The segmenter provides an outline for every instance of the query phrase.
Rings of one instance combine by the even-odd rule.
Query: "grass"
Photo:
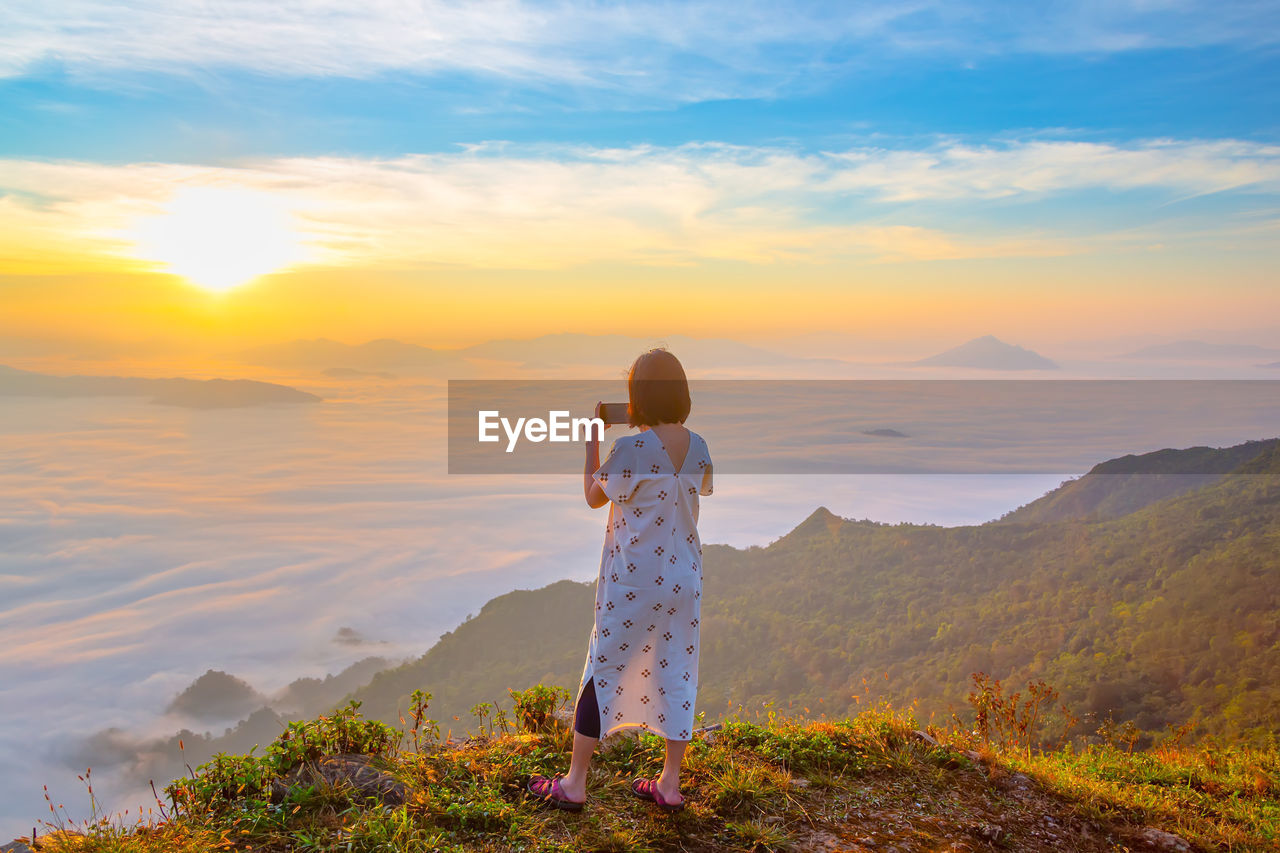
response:
[[[126,816],[93,819],[76,828],[55,820],[38,841],[41,850],[134,853],[205,851],[590,851],[794,851],[831,849],[1104,851],[1143,847],[1137,840],[1146,827],[1175,833],[1203,850],[1280,850],[1280,750],[1210,743],[1137,752],[1106,745],[1043,751],[974,741],[974,732],[955,728],[919,737],[911,714],[884,706],[841,720],[735,719],[691,742],[684,763],[685,812],[668,816],[630,794],[630,780],[660,771],[664,743],[648,733],[605,741],[593,766],[588,807],[580,814],[547,809],[524,792],[528,776],[566,771],[571,734],[553,721],[549,706],[564,701],[563,693],[528,695],[518,724],[494,726],[456,746],[422,734],[433,725],[420,712],[398,746],[353,707],[293,727],[262,756],[222,756],[170,785],[152,815],[137,824]],[[269,783],[316,754],[316,745],[371,753],[409,792],[403,805],[389,806],[328,783],[297,787],[273,803]]]

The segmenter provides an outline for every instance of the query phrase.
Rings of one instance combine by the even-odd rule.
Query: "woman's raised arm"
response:
[[[588,429],[588,437],[586,443],[584,470],[584,494],[587,504],[592,508],[598,508],[608,503],[609,499],[601,489],[593,476],[600,466],[599,455],[600,440],[592,429]],[[601,415],[602,403],[598,401],[595,410],[595,417],[603,420]],[[609,428],[606,422],[605,429]]]

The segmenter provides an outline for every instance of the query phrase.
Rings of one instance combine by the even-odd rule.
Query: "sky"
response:
[[[1280,12],[1272,2],[1169,2],[557,3],[130,2],[11,0],[0,11],[0,331],[10,352],[213,352],[266,341],[323,336],[354,343],[385,336],[441,347],[556,332],[704,335],[750,340],[830,334],[878,340],[924,338],[951,345],[988,332],[1020,344],[1217,329],[1225,337],[1280,310],[1275,282],[1280,216]]]

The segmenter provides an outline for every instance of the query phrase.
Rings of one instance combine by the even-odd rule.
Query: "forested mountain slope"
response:
[[[709,547],[705,550],[700,705],[711,718],[742,703],[749,711],[768,702],[844,714],[868,699],[919,700],[922,718],[962,706],[974,670],[1019,683],[1043,676],[1077,713],[1131,719],[1149,733],[1198,716],[1202,729],[1239,735],[1274,730],[1280,721],[1280,444],[1273,440],[1232,474],[1110,520],[1017,521],[953,528],[843,520],[820,508],[795,530],[765,548]],[[355,695],[370,713],[395,721],[412,689],[430,690],[445,728],[477,702],[502,700],[508,687],[520,689],[539,682],[577,686],[591,622],[592,585],[562,582],[544,589],[500,596],[415,662],[381,673]]]
[[[1123,456],[1100,463],[1082,477],[1067,481],[1046,495],[1003,516],[999,521],[1028,522],[1072,520],[1100,520],[1119,517],[1153,503],[1209,484],[1280,443],[1280,438],[1262,441],[1252,441],[1226,448],[1195,447],[1186,449],[1164,449],[1144,454]]]

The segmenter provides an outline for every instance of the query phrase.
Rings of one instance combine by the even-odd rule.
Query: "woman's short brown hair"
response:
[[[628,419],[631,426],[651,426],[661,423],[683,423],[688,417],[691,407],[690,393],[686,376],[678,359],[665,349],[655,348],[640,355],[631,366],[628,377],[628,392],[629,396]]]

